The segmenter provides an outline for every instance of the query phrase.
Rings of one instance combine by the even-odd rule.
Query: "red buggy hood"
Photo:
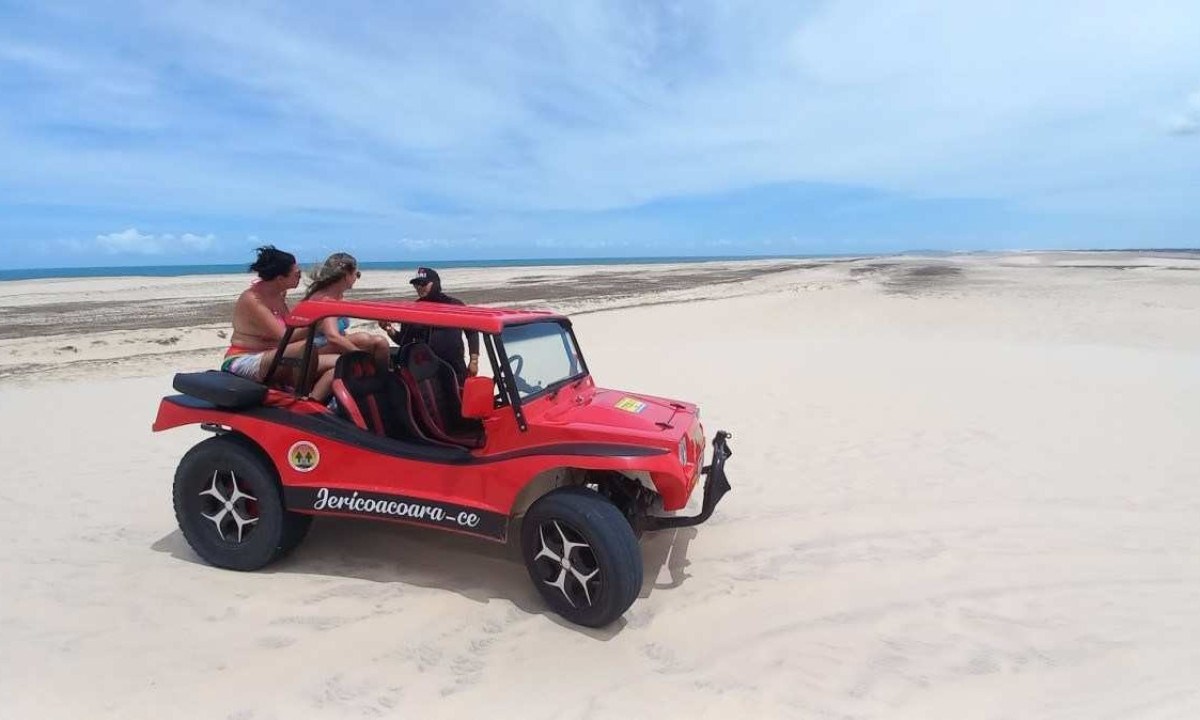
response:
[[[551,401],[551,406],[543,416],[544,420],[555,423],[580,423],[606,427],[616,431],[627,430],[642,432],[666,432],[676,434],[687,430],[692,423],[697,409],[694,405],[680,401],[633,393],[592,387],[585,387],[576,392],[565,391]]]

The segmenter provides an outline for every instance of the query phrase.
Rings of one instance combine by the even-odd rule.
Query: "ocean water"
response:
[[[129,276],[152,277],[176,277],[180,276],[248,273],[248,263],[232,264],[131,266],[48,268],[0,270],[0,281],[58,278],[123,277]],[[649,264],[666,264],[690,262],[780,259],[802,259],[816,257],[812,255],[782,255],[778,256],[726,256],[587,258],[553,259],[464,260],[429,262],[429,266],[439,269],[465,268],[590,265]],[[363,262],[359,265],[365,270],[415,270],[417,263],[406,261],[402,262]]]

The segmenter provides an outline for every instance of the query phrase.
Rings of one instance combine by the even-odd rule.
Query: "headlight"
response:
[[[678,456],[681,466],[687,464],[687,438],[686,435],[680,439],[678,446]]]

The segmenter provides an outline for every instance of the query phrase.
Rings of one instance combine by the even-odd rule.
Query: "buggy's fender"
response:
[[[654,454],[640,455],[546,455],[531,457],[519,464],[509,465],[505,472],[523,474],[528,480],[518,486],[511,486],[510,494],[494,499],[500,507],[508,507],[510,514],[518,512],[542,494],[568,481],[567,476],[574,472],[612,472],[621,474],[657,493],[661,497],[664,510],[678,510],[686,505],[696,482],[683,476],[677,463],[668,451],[662,450]],[[611,448],[617,452],[630,450],[630,446],[615,445]],[[504,486],[503,482],[486,485],[497,492]]]
[[[213,424],[225,427],[234,427],[237,423],[235,418],[236,414],[216,408],[212,404],[181,395],[162,398],[152,428],[155,433],[183,426],[197,424]]]
[[[152,430],[157,432],[192,424],[211,424],[243,431],[245,424],[253,421],[236,411],[219,408],[207,401],[185,395],[166,396],[161,400]],[[269,406],[279,406],[290,405],[292,411],[304,413],[318,413],[326,410],[320,404],[313,401],[297,400],[291,395],[275,390],[269,390],[263,404]]]

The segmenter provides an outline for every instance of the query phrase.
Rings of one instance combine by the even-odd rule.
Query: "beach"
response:
[[[320,518],[295,554],[257,573],[209,568],[192,553],[174,523],[170,482],[181,455],[207,434],[194,427],[153,434],[149,426],[174,372],[216,367],[228,340],[230,306],[249,275],[31,280],[0,283],[0,448],[6,461],[0,485],[0,717],[145,718],[463,717],[499,711],[531,718],[687,717],[842,718],[1186,718],[1200,716],[1200,482],[1200,254],[1162,252],[1032,252],[604,266],[460,269],[444,273],[445,290],[469,302],[568,312],[597,385],[697,402],[707,432],[732,431],[731,491],[707,524],[644,536],[645,584],[624,619],[601,631],[570,626],[544,609],[514,548],[407,526]],[[363,273],[355,298],[409,298],[408,273]]]

